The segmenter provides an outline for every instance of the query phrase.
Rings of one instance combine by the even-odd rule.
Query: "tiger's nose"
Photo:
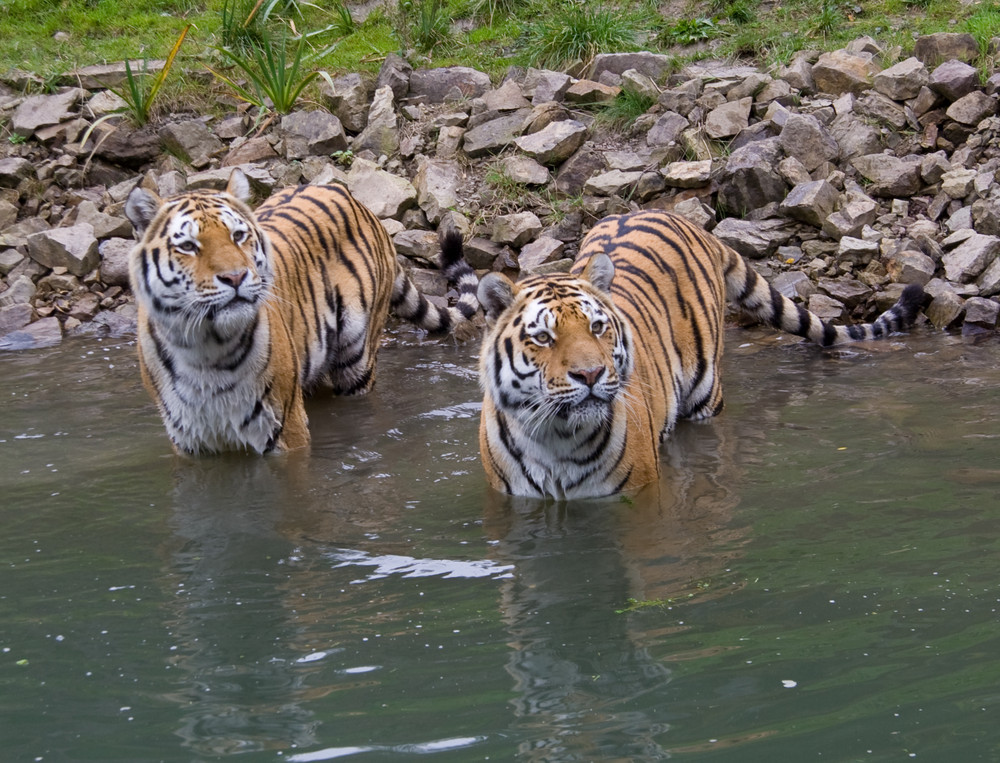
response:
[[[605,369],[603,366],[589,369],[577,370],[573,370],[569,372],[570,378],[583,383],[588,387],[593,387],[604,373]]]
[[[227,273],[221,273],[216,275],[216,278],[220,281],[230,286],[234,289],[238,289],[248,275],[248,269],[241,269],[243,270],[234,271]]]

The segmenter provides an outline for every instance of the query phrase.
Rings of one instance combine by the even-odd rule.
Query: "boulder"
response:
[[[360,133],[367,124],[371,94],[360,74],[350,73],[333,79],[329,84],[325,83],[321,86],[320,90],[330,111],[339,119],[344,129],[353,133]],[[397,100],[405,97],[406,87],[400,87],[402,92],[397,95],[394,87],[388,82],[383,86],[389,86]]]
[[[834,160],[840,155],[840,148],[836,140],[819,121],[814,115],[793,114],[788,117],[778,136],[778,141],[785,155],[797,158],[810,173],[825,162]]]
[[[15,110],[10,119],[10,129],[12,134],[27,138],[31,136],[39,129],[60,124],[76,117],[78,104],[87,97],[87,92],[80,87],[71,87],[53,95],[36,95],[27,97]]]
[[[513,142],[522,151],[540,163],[546,165],[556,165],[562,163],[579,149],[587,138],[588,130],[584,124],[575,120],[565,120],[550,123],[540,131],[515,138]]]
[[[213,156],[224,149],[222,142],[202,120],[186,120],[180,122],[168,123],[159,129],[158,135],[164,149],[177,157],[183,162],[197,169],[206,167]]]
[[[538,237],[543,227],[537,216],[531,212],[520,212],[511,214],[497,216],[494,220],[491,240],[497,243],[509,245],[515,247],[520,247]]]
[[[973,62],[979,57],[980,51],[978,43],[973,35],[966,33],[947,33],[943,32],[925,35],[917,38],[914,48],[914,56],[928,66],[932,67],[951,59],[956,59],[963,62]]]
[[[89,273],[99,265],[98,241],[94,234],[93,226],[87,223],[82,223],[72,226],[52,229],[32,234],[27,237],[27,250],[30,258],[48,268],[62,267],[72,274],[81,277]]]
[[[936,67],[931,73],[929,81],[929,88],[947,100],[953,102],[977,89],[979,76],[977,70],[970,65],[958,60],[948,60]]]
[[[910,57],[874,75],[873,80],[874,89],[889,98],[898,101],[903,101],[916,97],[929,82],[929,73],[927,68],[921,60],[915,57]]]
[[[909,197],[919,192],[921,185],[920,171],[921,165],[919,159],[913,160],[902,159],[888,154],[870,154],[852,159],[851,164],[870,184],[867,190],[871,196],[882,197]]]
[[[376,89],[368,114],[366,126],[351,145],[352,152],[357,153],[365,149],[371,150],[376,156],[393,156],[399,149],[398,119],[394,108],[393,91],[389,85]]]
[[[377,217],[398,219],[417,202],[417,191],[408,180],[381,169],[373,162],[355,158],[348,176],[348,188],[353,196],[372,211]]]
[[[346,150],[348,145],[344,128],[339,118],[328,112],[320,110],[301,110],[286,115],[281,119],[280,128],[284,142],[286,158],[291,160],[304,158],[308,156],[328,156],[336,152]]]
[[[820,92],[837,95],[847,92],[858,94],[872,87],[872,79],[879,69],[870,53],[853,54],[845,50],[837,50],[831,52],[823,53],[812,67],[812,75],[816,89]]]
[[[459,187],[464,177],[464,173],[460,165],[455,161],[435,159],[427,159],[421,163],[413,181],[417,191],[417,202],[432,225],[437,225],[447,211],[458,206],[460,201]]]
[[[467,155],[471,158],[476,158],[499,152],[513,143],[515,139],[521,135],[525,120],[529,112],[524,110],[505,114],[466,131],[463,137],[463,147]]]
[[[780,206],[781,212],[787,216],[818,228],[822,226],[825,220],[832,214],[839,199],[839,192],[826,180],[817,180],[799,184],[793,187]]]
[[[444,102],[448,96],[456,93],[458,97],[468,99],[477,98],[491,88],[491,83],[488,75],[472,68],[460,66],[413,70],[409,77],[409,97],[415,100],[419,99],[432,104]]]

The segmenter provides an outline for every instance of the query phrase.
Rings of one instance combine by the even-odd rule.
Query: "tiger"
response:
[[[515,284],[499,272],[481,278],[477,294],[488,318],[478,364],[483,398],[479,434],[481,458],[488,482],[495,490],[517,496],[556,499],[594,498],[636,491],[659,477],[659,448],[679,419],[703,420],[719,414],[723,407],[720,366],[727,299],[746,317],[827,347],[840,343],[883,337],[912,326],[925,297],[920,284],[907,285],[896,303],[871,323],[845,326],[830,324],[782,295],[721,240],[682,217],[657,209],[605,217],[590,230],[569,273],[529,276]]]
[[[378,343],[390,311],[429,332],[445,333],[470,320],[478,310],[476,274],[464,259],[462,237],[456,230],[440,234],[442,270],[460,294],[454,306],[440,308],[419,291],[397,260],[393,243],[378,218],[340,185],[289,187],[270,196],[253,212],[248,205],[252,188],[244,171],[233,170],[224,190],[196,189],[163,199],[140,183],[129,193],[124,210],[139,240],[129,255],[130,281],[137,305],[137,343],[142,380],[156,404],[176,453],[192,455],[236,451],[264,454],[304,448],[310,441],[304,398],[324,386],[340,396],[368,392],[374,383]]]

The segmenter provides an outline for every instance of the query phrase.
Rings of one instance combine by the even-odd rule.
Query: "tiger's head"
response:
[[[544,423],[571,430],[588,425],[597,425],[607,421],[633,370],[631,331],[610,299],[610,287],[615,271],[610,258],[603,254],[593,257],[580,275],[558,274],[530,277],[516,284],[497,272],[483,277],[477,293],[491,324],[484,338],[480,376],[484,391],[498,409],[532,424],[530,429],[545,430]]]
[[[134,294],[151,317],[166,324],[189,330],[207,329],[224,336],[242,331],[254,321],[273,279],[269,243],[258,227],[246,202],[250,196],[249,182],[243,172],[237,169],[232,173],[225,191],[197,190],[162,199],[150,190],[137,186],[130,193],[125,206],[125,214],[134,227],[139,242],[131,254],[130,269]]]

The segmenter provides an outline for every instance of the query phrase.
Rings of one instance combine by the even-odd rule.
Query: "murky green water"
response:
[[[415,343],[405,333],[383,352],[377,393],[363,400],[314,400],[310,407],[314,445],[311,457],[175,459],[138,378],[133,348],[119,341],[75,340],[53,350],[0,356],[0,757],[6,761],[206,761],[237,755],[247,761],[439,760],[958,761],[1000,760],[1000,341],[974,345],[931,332],[835,356],[733,329],[726,364],[728,411],[711,424],[682,426],[666,451],[664,483],[633,500],[554,505],[498,500],[485,489],[478,462],[475,348]]]

